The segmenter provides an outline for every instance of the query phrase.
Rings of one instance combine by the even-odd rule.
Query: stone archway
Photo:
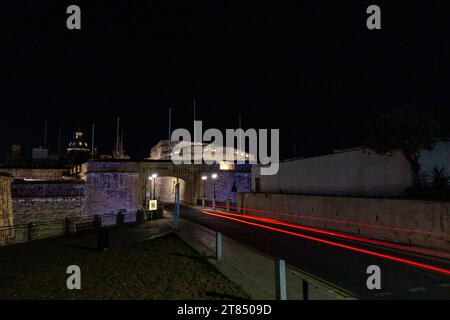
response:
[[[155,194],[156,198],[159,202],[166,203],[175,203],[175,187],[176,183],[180,183],[180,202],[184,203],[188,203],[191,201],[192,185],[188,182],[183,179],[177,177],[171,176],[164,176],[156,178],[155,189]]]
[[[153,174],[157,174],[157,189],[156,196],[163,193],[167,201],[172,202],[172,197],[170,194],[173,188],[173,181],[177,179],[181,183],[180,198],[181,202],[188,204],[194,204],[200,195],[201,175],[204,165],[176,165],[169,161],[145,161],[139,163],[139,175],[141,183],[140,185],[142,197],[142,199],[147,199],[149,179]],[[161,196],[161,201],[163,201]]]
[[[134,211],[145,209],[147,208],[149,198],[148,194],[150,178],[155,174],[158,176],[157,180],[167,176],[170,182],[170,177],[184,181],[184,191],[182,186],[181,202],[188,204],[194,204],[197,200],[201,198],[201,174],[210,171],[215,167],[202,164],[188,164],[176,165],[169,161],[157,161],[153,160],[139,161],[122,161],[93,161],[83,164],[83,169],[79,176],[86,181],[86,189],[85,204],[83,210],[85,212],[94,214],[100,212],[116,212],[121,210]],[[171,185],[168,186],[170,191]]]

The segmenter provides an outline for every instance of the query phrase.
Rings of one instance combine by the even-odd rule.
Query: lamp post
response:
[[[205,175],[204,174],[201,178],[203,182],[203,197],[201,203],[201,204],[204,208],[205,205],[206,193],[206,184],[207,176]]]
[[[216,195],[215,180],[217,179],[218,175],[215,173],[214,172],[211,176],[213,180],[213,185],[214,195],[213,200],[214,198],[214,205],[216,200]]]
[[[201,178],[203,182],[203,192],[204,190],[203,194],[203,198],[206,198],[206,187],[205,183],[206,185],[207,176],[205,175],[201,177]]]
[[[158,176],[156,173],[153,173],[151,177],[153,181],[153,193],[152,191],[153,200],[157,199],[156,198],[156,180]]]
[[[153,178],[150,176],[149,176],[147,181],[147,185],[146,198],[147,202],[146,207],[149,208],[149,203],[153,195],[152,194],[153,190],[152,189],[152,182]],[[149,194],[150,192],[151,194],[151,195]],[[150,183],[150,188],[149,186]]]

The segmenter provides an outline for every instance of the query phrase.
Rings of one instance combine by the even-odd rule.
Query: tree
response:
[[[447,168],[444,164],[440,166],[436,164],[429,171],[428,176],[431,180],[433,187],[440,189],[446,188],[450,180],[450,176],[448,173]]]
[[[391,153],[395,150],[401,151],[410,164],[414,175],[415,185],[419,185],[420,181],[419,177],[420,167],[419,159],[423,150],[432,150],[435,143],[435,139],[438,135],[440,130],[440,124],[436,115],[432,112],[419,108],[408,107],[406,108],[400,108],[392,110],[382,115],[372,123],[369,126],[367,134],[367,147],[378,153],[383,155]]]

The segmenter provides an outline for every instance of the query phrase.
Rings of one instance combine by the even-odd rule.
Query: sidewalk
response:
[[[223,245],[222,250],[223,259],[218,262],[215,258],[215,233],[208,229],[196,224],[180,218],[178,235],[194,249],[200,254],[207,257],[210,263],[214,266],[234,283],[242,287],[253,299],[266,300],[272,300],[276,298],[275,292],[275,263],[272,258],[224,236],[222,238]],[[297,270],[287,267],[286,271],[287,291],[287,298],[291,300],[299,300],[303,299],[303,285],[302,278]],[[311,280],[309,284],[309,299],[314,300],[328,300],[343,299],[347,297],[335,292],[319,283],[315,283]]]

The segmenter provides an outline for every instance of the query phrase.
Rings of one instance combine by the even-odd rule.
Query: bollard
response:
[[[222,259],[222,233],[220,232],[216,232],[216,260],[218,261]]]
[[[104,227],[102,228],[100,228],[98,232],[98,250],[102,250],[106,251],[109,247],[109,229]]]
[[[123,225],[124,223],[124,214],[120,213],[118,213],[116,217],[116,225]]]
[[[175,227],[177,231],[179,228],[180,207],[180,185],[178,182],[175,186]]]
[[[27,240],[30,241],[32,240],[32,230],[33,224],[31,223],[28,224],[28,229]]]
[[[205,199],[203,198],[201,203],[202,207],[205,207]]]
[[[303,300],[309,300],[309,284],[304,278],[302,281]]]
[[[146,213],[140,210],[139,209],[136,213],[136,222],[140,222],[139,223],[146,221]],[[117,223],[117,217],[116,219],[116,225]]]
[[[216,200],[214,199],[212,203],[213,210],[214,209],[216,209]]]
[[[70,234],[70,231],[71,221],[67,216],[65,219],[65,230],[66,234]]]
[[[285,260],[281,259],[277,259],[275,264],[276,292],[276,299],[279,300],[286,300],[287,298],[286,277],[286,265]]]
[[[95,215],[94,218],[95,223],[94,221],[95,227],[96,229],[101,228],[102,224],[102,223],[101,219],[99,215]]]

